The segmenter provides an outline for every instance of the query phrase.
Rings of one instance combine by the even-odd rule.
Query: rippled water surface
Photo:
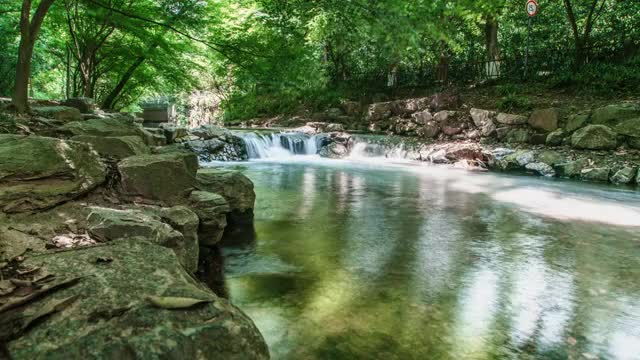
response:
[[[252,162],[241,166],[256,185],[256,246],[244,249],[226,249],[227,284],[232,300],[254,320],[269,344],[273,359],[479,359],[502,358],[587,359],[640,359],[640,195],[635,191],[526,177],[515,177],[470,173],[458,170],[408,165],[395,166],[376,161],[360,162],[313,160],[290,163]]]

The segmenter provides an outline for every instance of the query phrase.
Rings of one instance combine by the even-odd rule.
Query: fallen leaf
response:
[[[151,304],[159,308],[168,309],[182,309],[189,308],[196,305],[203,303],[208,303],[213,301],[213,299],[198,299],[178,297],[165,297],[149,296],[148,298]]]

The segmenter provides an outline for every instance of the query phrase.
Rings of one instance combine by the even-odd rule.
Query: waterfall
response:
[[[264,134],[249,132],[239,132],[235,134],[240,137],[244,142],[247,150],[248,157],[251,159],[267,159],[284,158],[299,155],[317,155],[319,147],[318,144],[322,137],[293,132]]]

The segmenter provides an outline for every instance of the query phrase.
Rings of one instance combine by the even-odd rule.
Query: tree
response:
[[[12,101],[17,113],[24,113],[29,110],[28,99],[29,80],[31,73],[31,64],[34,46],[43,22],[50,8],[53,4],[55,0],[41,0],[33,16],[30,15],[32,6],[32,0],[23,0],[20,21],[20,30],[21,38],[18,53],[18,60],[16,70],[15,87]]]
[[[593,27],[595,23],[602,13],[607,0],[590,0],[582,30],[580,27],[578,15],[571,1],[572,0],[564,0],[564,3],[568,19],[574,36],[575,52],[575,59],[574,66],[577,68],[581,67],[587,59],[589,54],[590,38]]]

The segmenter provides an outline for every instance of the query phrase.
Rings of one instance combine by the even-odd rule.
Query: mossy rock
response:
[[[28,267],[39,267],[48,273],[67,278],[81,278],[78,283],[28,304],[26,311],[36,311],[63,299],[78,296],[73,303],[35,326],[20,338],[8,343],[8,349],[13,360],[34,359],[111,359],[115,360],[206,359],[252,360],[269,358],[267,346],[258,330],[249,318],[226,300],[219,298],[185,271],[171,250],[140,240],[120,240],[105,245],[30,257],[23,264]],[[183,298],[201,300],[202,303],[174,310],[153,306],[148,299],[152,296],[166,298]]]
[[[574,114],[568,117],[567,121],[564,127],[565,131],[571,133],[579,129],[588,124],[591,115],[588,113],[581,113],[579,114]]]
[[[198,233],[199,244],[203,246],[215,246],[222,238],[227,224],[226,217],[230,210],[229,205],[225,198],[220,195],[204,191],[193,191],[189,197],[189,208],[196,213],[200,221]]]
[[[35,115],[45,118],[58,120],[64,122],[69,122],[80,121],[83,119],[80,111],[76,108],[68,106],[35,106],[31,108],[31,112]]]
[[[617,134],[607,126],[601,125],[589,125],[578,130],[572,135],[571,142],[573,147],[579,149],[601,150],[614,149],[617,147]]]
[[[106,175],[106,168],[97,153],[93,151],[88,144],[51,138],[35,136],[0,135],[0,208],[6,212],[20,212],[50,208],[58,204],[75,198],[89,192],[104,182]]]
[[[595,110],[591,118],[591,123],[605,125],[612,127],[614,127],[623,121],[632,118],[636,118],[640,117],[640,104],[632,103],[625,103],[621,104],[612,104]]]
[[[503,140],[507,143],[511,143],[520,144],[529,143],[531,139],[531,130],[524,128],[515,128],[508,131]]]
[[[196,154],[191,154],[174,152],[165,154],[147,155],[140,155],[127,158],[118,164],[118,168],[121,178],[121,184],[120,189],[125,196],[144,202],[158,203],[172,205],[182,204],[190,192],[196,187],[196,173],[199,166]]]
[[[230,211],[227,215],[227,223],[221,243],[223,245],[231,245],[235,246],[250,243],[255,240],[255,232],[253,223],[254,215],[253,211],[255,204],[255,197],[254,186],[251,180],[239,171],[205,168],[199,170],[197,174],[197,185],[198,189],[222,195],[227,201],[230,207]]]
[[[147,154],[149,153],[149,149],[139,136],[129,136],[111,137],[80,135],[71,138],[71,140],[90,144],[101,156],[119,159],[123,159],[131,156]]]
[[[140,136],[147,146],[157,146],[166,145],[166,138],[162,135],[153,134],[146,130],[132,118],[118,114],[118,116],[108,118],[92,119],[84,121],[76,121],[67,123],[60,128],[61,132],[75,136],[84,135],[104,137]]]
[[[555,151],[546,150],[541,152],[540,152],[537,157],[538,161],[546,164],[552,166],[563,162],[564,160],[564,156],[559,153]]]
[[[222,195],[227,201],[232,211],[238,211],[242,212],[254,208],[256,195],[255,195],[253,182],[239,171],[229,170],[223,170],[208,168],[204,168],[197,171],[197,185],[198,189]]]
[[[537,130],[543,131],[548,133],[554,131],[558,129],[558,125],[561,115],[559,109],[553,108],[543,109],[535,110],[531,115],[528,120],[529,125],[533,128]]]
[[[194,244],[187,244],[184,235],[169,224],[163,222],[159,216],[138,210],[124,210],[96,207],[92,207],[87,220],[89,234],[98,241],[105,242],[128,238],[142,238],[155,244],[169,248],[173,250],[181,263],[188,271],[193,272],[197,269],[198,254],[197,247],[197,238],[189,238]]]
[[[613,129],[616,133],[627,136],[636,138],[640,138],[640,117],[628,119],[621,122],[616,125]]]

